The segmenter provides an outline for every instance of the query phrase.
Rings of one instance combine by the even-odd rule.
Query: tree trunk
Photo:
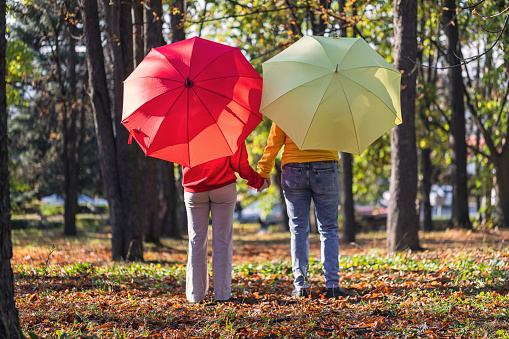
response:
[[[418,234],[419,223],[416,206],[417,180],[417,159],[415,127],[416,74],[413,61],[417,58],[417,41],[416,36],[417,14],[417,2],[412,0],[396,0],[393,2],[394,10],[394,47],[395,67],[403,72],[402,80],[401,103],[403,124],[393,128],[391,132],[391,158],[392,166],[390,186],[390,197],[387,224],[387,246],[388,252],[401,251],[409,248],[413,250],[420,249]]]
[[[185,39],[184,20],[186,11],[186,2],[183,0],[173,0],[173,8],[170,12],[171,20],[171,43],[181,41]]]
[[[289,218],[288,216],[286,203],[282,187],[281,178],[282,171],[281,166],[281,161],[277,159],[275,161],[276,176],[275,174],[275,183],[277,186],[279,190],[280,196],[280,201],[282,209],[283,223],[283,228],[285,231],[289,231]]]
[[[182,234],[187,234],[188,227],[187,229],[188,222],[187,217],[187,213],[184,200],[184,189],[182,179],[183,181],[183,176],[182,165],[177,165],[178,176],[176,182],[177,198],[178,198],[176,206],[177,210],[176,220],[177,222],[177,226],[183,231]]]
[[[356,230],[357,227],[355,219],[355,212],[353,190],[353,177],[352,154],[341,152],[341,201],[342,223],[342,242],[347,243],[355,242]],[[340,26],[341,28],[339,32],[339,37],[347,37],[346,21],[343,19],[345,16],[345,0],[339,0]]]
[[[159,166],[160,180],[159,178],[160,192],[160,196],[164,197],[160,204],[161,226],[161,232],[165,235],[176,238],[181,238],[187,232],[187,216],[185,206],[183,199],[183,189],[176,178],[176,173],[182,172],[180,167],[175,172],[175,164],[167,162],[160,162]],[[170,12],[171,22],[171,43],[185,40],[184,19],[186,11],[186,3],[182,0],[177,0],[173,2],[173,7]]]
[[[180,226],[177,222],[177,213],[178,193],[176,188],[175,169],[174,163],[164,162],[159,163],[165,165],[159,168],[158,174],[159,176],[158,180],[159,184],[160,224],[161,235],[177,238],[181,238],[183,235],[183,227],[178,227]]]
[[[13,339],[20,338],[24,338],[21,328],[17,310],[15,305],[14,296],[13,274],[11,265],[12,251],[11,232],[10,209],[9,176],[8,160],[9,158],[7,146],[8,145],[7,128],[6,86],[5,82],[6,52],[6,2],[1,0],[0,5],[0,114],[0,338]]]
[[[313,234],[319,234],[317,218],[316,217],[314,200],[312,199],[311,198],[310,209],[309,225],[310,233]]]
[[[158,162],[163,161],[150,157],[144,157],[141,161],[140,166],[142,175],[141,180],[142,211],[143,231],[145,241],[153,243],[160,243],[160,229],[158,191]],[[161,0],[150,0],[144,3],[144,44],[145,56],[149,53],[152,48],[161,46],[162,29],[161,20]]]
[[[94,114],[94,122],[98,143],[102,176],[110,212],[110,220],[112,231],[112,260],[126,260],[130,251],[130,243],[126,244],[124,237],[124,227],[127,217],[121,197],[119,174],[117,168],[117,153],[112,120],[103,53],[100,33],[97,0],[88,0],[82,3],[84,30],[89,78],[89,91]]]
[[[432,207],[430,201],[430,194],[434,169],[432,164],[431,153],[432,150],[426,146],[421,148],[420,157],[422,179],[420,187],[421,190],[422,200],[420,201],[419,220],[421,215],[423,216],[423,229],[428,232],[432,231],[434,227],[432,215]],[[431,100],[428,93],[425,92],[423,100],[420,100],[419,108],[421,123],[424,129],[421,129],[421,133],[420,137],[426,141],[427,137],[430,133],[430,126],[426,110],[431,110]],[[429,67],[426,72],[420,72],[420,78],[418,81],[426,82],[436,87],[437,71],[431,67]],[[439,53],[430,49],[427,57],[429,66],[435,65],[437,60],[436,58]],[[420,22],[420,34],[425,35],[426,22],[430,19],[424,14],[422,14]],[[418,53],[419,57],[418,63],[423,63],[424,56],[422,52]]]
[[[449,68],[450,101],[451,111],[450,135],[449,139],[451,151],[451,166],[453,191],[452,214],[451,222],[453,226],[462,228],[471,229],[472,225],[469,218],[468,209],[468,194],[466,165],[467,161],[467,155],[465,137],[466,137],[464,92],[461,66]],[[450,66],[459,65],[460,62],[456,55],[460,55],[458,48],[458,27],[456,19],[456,0],[445,0],[443,10],[444,30],[446,35],[447,45],[447,61]]]
[[[76,216],[78,208],[78,191],[79,159],[77,147],[78,140],[77,133],[77,120],[78,116],[77,93],[76,87],[77,82],[76,75],[76,56],[75,41],[73,37],[76,33],[75,25],[69,19],[68,24],[69,51],[68,62],[68,94],[66,98],[70,104],[63,113],[66,117],[69,110],[69,123],[67,123],[68,118],[63,120],[64,136],[64,143],[63,147],[64,159],[64,235],[69,236],[74,236],[77,234],[76,223]],[[76,5],[75,1],[70,1],[68,6],[71,11],[75,10]]]
[[[503,152],[497,162],[494,163],[495,171],[495,179],[496,177],[495,187],[497,199],[496,205],[497,209],[497,223],[502,227],[509,227],[509,160],[509,153]]]
[[[431,154],[432,150],[428,148],[422,148],[421,151],[421,169],[422,175],[421,190],[422,198],[421,205],[423,217],[423,229],[428,232],[432,231],[434,228],[432,217],[432,207],[430,201],[430,194],[432,182],[431,181],[433,172],[433,168],[431,160]]]
[[[131,5],[128,1],[114,0],[104,0],[104,7],[108,6],[110,10],[106,20],[109,34],[109,44],[112,52],[113,60],[114,125],[116,133],[117,169],[119,177],[121,198],[125,212],[126,220],[122,230],[124,242],[124,246],[128,248],[126,255],[128,260],[143,260],[143,248],[141,218],[137,204],[139,195],[135,173],[137,172],[137,156],[136,149],[128,144],[128,130],[121,124],[122,114],[123,92],[123,82],[133,70],[133,40],[130,31],[132,26],[131,11]]]
[[[133,0],[132,3],[132,9],[131,9],[133,24],[132,32],[133,36],[133,66],[135,67],[143,60],[145,51],[144,46],[144,40],[143,33],[144,35],[143,22],[143,3],[137,0]]]
[[[355,242],[356,229],[354,201],[352,189],[353,181],[352,159],[352,155],[348,153],[341,153],[341,189],[342,187],[341,203],[343,231],[342,242],[347,243]]]
[[[318,6],[319,6],[317,10],[310,8],[309,18],[311,22],[312,26],[313,35],[323,36],[325,32],[326,28],[326,24],[324,19],[322,15],[322,11],[324,12],[330,9],[330,0],[318,0]],[[308,9],[310,3],[308,1]]]

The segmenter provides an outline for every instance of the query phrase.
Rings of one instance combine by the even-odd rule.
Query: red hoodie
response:
[[[257,189],[261,187],[263,183],[263,178],[255,171],[251,167],[248,161],[247,149],[244,142],[234,155],[213,160],[196,166],[191,168],[187,167],[183,167],[183,182],[184,190],[188,192],[201,192],[213,190],[236,182],[237,178],[235,172],[239,173],[240,177],[247,180],[247,184],[251,187]]]

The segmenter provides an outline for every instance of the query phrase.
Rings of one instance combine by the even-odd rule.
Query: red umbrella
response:
[[[221,157],[233,155],[244,140],[261,121],[262,117],[259,111],[261,99],[262,79],[238,48],[233,47],[195,37],[190,39],[152,49],[144,59],[124,82],[124,100],[122,123],[130,132],[129,143],[133,136],[146,155],[178,163],[190,167]]]

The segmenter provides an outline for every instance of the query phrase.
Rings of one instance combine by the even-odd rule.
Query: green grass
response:
[[[42,337],[60,338],[187,337],[210,338],[272,337],[291,338],[296,337],[321,338],[509,338],[509,249],[499,244],[509,235],[508,230],[495,233],[440,232],[421,236],[426,251],[388,254],[383,251],[383,234],[360,235],[357,246],[342,245],[340,252],[340,283],[352,296],[336,301],[322,299],[323,282],[318,235],[311,235],[309,281],[312,299],[294,300],[289,295],[293,287],[289,253],[289,234],[279,233],[256,236],[257,225],[236,226],[234,240],[234,259],[232,289],[234,302],[209,306],[214,296],[209,292],[205,303],[189,304],[185,298],[186,258],[186,240],[163,239],[164,248],[147,244],[144,257],[151,262],[136,263],[112,262],[108,260],[111,239],[101,226],[98,233],[92,223],[83,226],[79,237],[63,238],[60,229],[20,229],[13,232],[16,299],[24,331]]]

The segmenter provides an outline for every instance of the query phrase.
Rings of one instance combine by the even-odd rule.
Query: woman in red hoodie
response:
[[[237,195],[235,171],[243,178],[247,180],[248,185],[260,191],[268,186],[267,182],[249,165],[245,143],[242,144],[234,155],[210,161],[192,168],[184,167],[183,174],[184,198],[187,212],[189,241],[188,258],[186,277],[186,297],[191,303],[199,302],[204,299],[209,287],[207,253],[209,213],[212,219],[212,265],[215,299],[219,301],[229,300],[231,296],[231,274],[233,247],[233,218]]]

